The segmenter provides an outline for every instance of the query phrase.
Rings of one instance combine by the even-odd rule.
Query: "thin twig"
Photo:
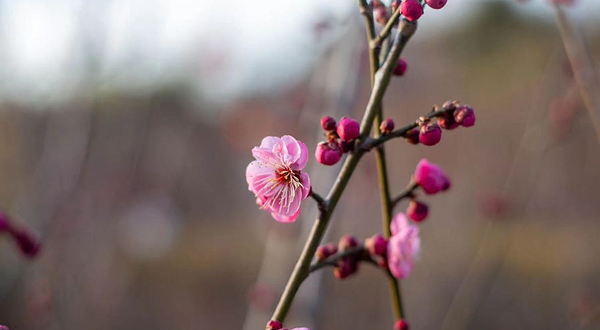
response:
[[[383,41],[387,38],[398,21],[401,15],[400,11],[400,7],[398,7],[388,21],[385,26],[376,38],[375,38],[369,43],[371,48],[380,48],[382,44]]]
[[[309,196],[315,200],[317,202],[318,208],[321,212],[325,212],[326,211],[327,203],[324,198],[317,193],[312,190],[311,189]]]
[[[414,191],[418,186],[417,182],[411,181],[411,183],[406,187],[404,191],[403,191],[397,196],[391,200],[391,204],[392,208],[396,206],[399,202],[406,198],[414,196]]]

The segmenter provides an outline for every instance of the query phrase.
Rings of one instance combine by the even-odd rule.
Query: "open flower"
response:
[[[410,224],[404,213],[399,213],[393,218],[391,226],[392,236],[388,243],[387,254],[388,266],[393,276],[399,279],[408,277],[412,270],[415,258],[417,257],[420,251],[420,242],[419,229],[416,225]]]
[[[266,136],[262,141],[260,146],[253,148],[252,153],[256,160],[250,163],[246,170],[246,177],[249,188],[257,197],[257,203],[261,208],[269,211],[275,220],[282,222],[293,222],[299,216],[301,208],[300,204],[309,194],[311,188],[309,176],[301,171],[305,166],[308,160],[308,150],[305,144],[288,135],[280,137]]]
[[[422,159],[417,165],[414,176],[416,182],[423,190],[427,194],[435,194],[441,191],[447,190],[450,186],[450,182],[449,178],[445,175],[441,168],[435,164],[431,163],[426,159]]]

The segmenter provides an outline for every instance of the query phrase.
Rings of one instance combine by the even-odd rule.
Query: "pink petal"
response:
[[[246,173],[246,179],[248,184],[249,190],[257,194],[266,184],[270,182],[269,180],[275,178],[275,171],[263,163],[258,161],[253,161],[247,166]]]
[[[302,199],[308,198],[307,197],[311,190],[311,184],[310,179],[307,173],[302,172],[300,175],[300,180],[303,186],[303,188],[301,188],[302,192]]]
[[[306,165],[308,161],[309,157],[309,155],[307,147],[303,142],[299,141],[298,142],[298,143],[300,147],[300,156],[292,166],[293,171],[294,170],[302,170]]]
[[[264,163],[276,169],[279,165],[280,167],[281,162],[278,156],[273,153],[270,149],[260,148],[261,147],[256,147],[252,149],[252,153],[255,158],[259,161]]]
[[[300,215],[301,209],[299,208],[297,212],[294,214],[290,216],[286,216],[272,212],[271,214],[274,219],[279,222],[284,223],[289,223],[294,222],[299,215]]]
[[[392,235],[396,235],[402,231],[409,226],[409,222],[407,217],[406,216],[403,212],[400,212],[394,216],[391,223],[390,228]]]
[[[263,138],[259,147],[260,148],[269,149],[267,150],[272,150],[274,145],[280,142],[281,139],[278,137],[272,136],[268,136],[264,138]]]

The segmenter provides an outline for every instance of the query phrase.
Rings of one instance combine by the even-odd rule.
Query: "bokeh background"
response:
[[[0,207],[43,237],[43,253],[34,261],[22,258],[8,237],[0,237],[0,322],[13,330],[58,329],[262,329],[267,322],[314,218],[315,208],[306,200],[302,217],[295,224],[278,224],[256,206],[244,178],[245,167],[252,159],[250,151],[264,136],[290,134],[307,143],[311,153],[322,136],[317,122],[322,115],[361,117],[370,90],[363,25],[354,1],[331,1],[53,0],[2,0],[0,10]],[[451,0],[442,11],[427,10],[403,56],[410,63],[406,76],[391,83],[385,101],[385,113],[399,124],[408,123],[445,100],[458,100],[476,107],[477,126],[446,132],[436,147],[413,146],[399,140],[387,144],[393,192],[403,190],[418,160],[425,157],[442,166],[454,182],[449,193],[423,198],[431,207],[430,218],[421,225],[423,252],[412,276],[402,283],[406,311],[413,329],[599,329],[600,321],[600,145],[578,94],[550,6],[543,0],[517,1]],[[305,282],[286,325],[309,326],[313,329],[391,329],[393,323],[387,287],[380,272],[366,265],[357,277],[335,282],[329,269]],[[374,157],[369,154],[360,164],[337,209],[327,240],[334,242],[347,232],[364,238],[381,231]],[[580,0],[567,11],[596,66],[600,63],[600,1]],[[316,191],[325,194],[339,167],[323,167],[310,160],[308,168]]]

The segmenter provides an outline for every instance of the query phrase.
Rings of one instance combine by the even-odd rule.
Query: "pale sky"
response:
[[[89,54],[95,54],[100,71],[94,73],[98,86],[122,89],[135,92],[181,81],[183,77],[193,77],[195,87],[211,102],[218,104],[223,99],[260,92],[299,77],[311,67],[327,44],[327,39],[318,39],[302,30],[328,18],[332,25],[355,14],[356,0],[249,1],[243,0],[4,0],[0,2],[0,86],[0,99],[36,104],[59,103],[80,92],[84,81],[82,74],[91,66]],[[449,0],[447,6],[440,11],[428,10],[421,20],[419,37],[424,38],[449,22],[460,22],[472,12],[471,8],[490,0]],[[568,13],[584,24],[594,24],[600,20],[600,0],[580,0]],[[517,8],[536,16],[552,19],[552,11],[543,0],[531,0]]]

